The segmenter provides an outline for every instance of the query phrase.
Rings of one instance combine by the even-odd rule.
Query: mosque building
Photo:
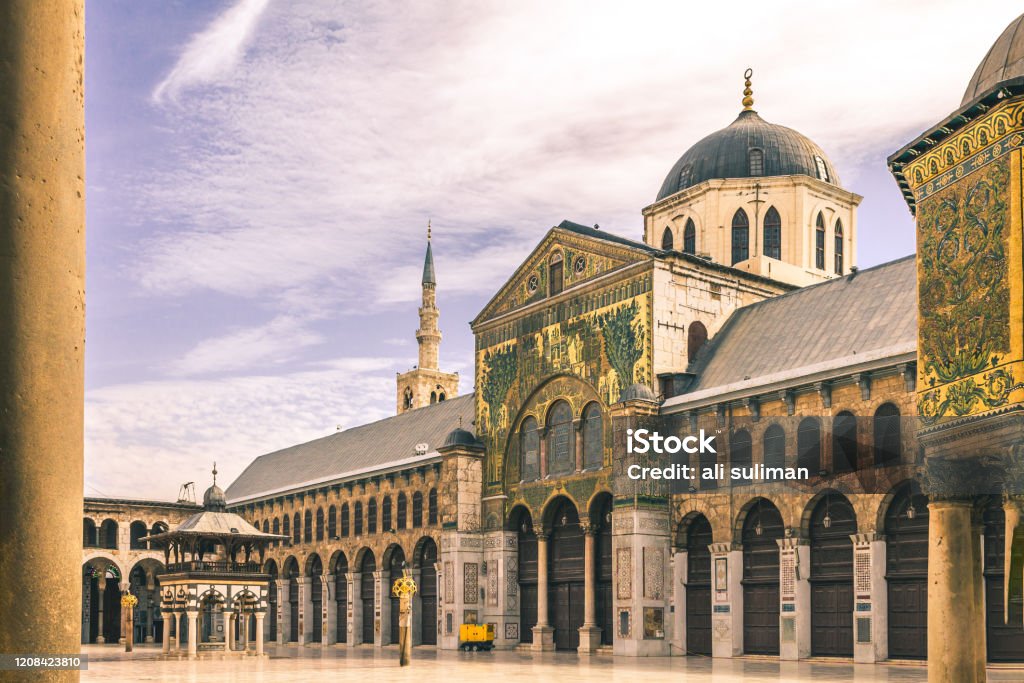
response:
[[[475,392],[458,396],[458,376],[439,369],[438,284],[429,240],[423,272],[418,367],[396,378],[397,415],[256,458],[225,492],[229,508],[264,532],[289,537],[268,550],[263,571],[271,577],[265,636],[279,642],[385,646],[397,641],[397,603],[389,588],[407,564],[420,588],[414,603],[414,644],[455,649],[460,623],[493,623],[498,647],[635,655],[838,657],[863,662],[924,659],[955,672],[986,662],[1024,661],[1021,564],[1024,551],[1012,464],[1019,451],[1024,385],[1021,152],[1024,141],[1024,33],[1022,16],[1010,25],[984,58],[957,111],[888,160],[918,224],[918,254],[862,270],[856,265],[858,195],[844,188],[833,164],[818,144],[755,110],[749,71],[737,119],[693,145],[672,165],[652,204],[644,208],[641,242],[567,220],[550,229],[470,324],[475,340]],[[703,430],[716,435],[717,452],[689,456],[696,467],[803,467],[811,474],[804,483],[718,476],[674,486],[627,477],[628,466],[652,462],[626,451],[627,429],[647,428],[682,436]],[[958,488],[981,459],[1003,463],[1000,489]],[[945,623],[957,623],[974,635],[966,645],[946,643]],[[953,596],[967,592],[982,607],[954,617]]]

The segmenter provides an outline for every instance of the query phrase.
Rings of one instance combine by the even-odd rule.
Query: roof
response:
[[[662,250],[657,249],[643,242],[630,239],[594,227],[590,227],[564,219],[556,228],[567,230],[585,236],[603,240],[647,252],[656,254],[667,253]]]
[[[979,64],[964,94],[961,105],[965,105],[984,95],[1005,81],[1024,76],[1024,14],[1011,22],[991,47]]]
[[[436,279],[431,244],[428,238],[422,278],[422,284],[432,284],[436,285]]]
[[[839,186],[839,180],[833,165],[820,147],[808,138],[795,130],[765,121],[754,110],[744,110],[730,125],[703,138],[682,155],[669,172],[657,196],[658,201],[709,179],[719,179],[798,175],[809,176]],[[750,172],[750,151],[757,148],[763,152],[763,172],[755,175]],[[817,158],[821,159],[827,171],[827,178],[819,175]]]
[[[227,489],[226,494],[229,504],[236,504],[251,499],[279,494],[319,485],[324,485],[377,472],[415,466],[439,457],[436,450],[444,441],[449,432],[460,423],[471,425],[475,416],[473,397],[471,393],[349,429],[315,440],[263,455],[255,459]],[[427,444],[426,453],[416,453],[418,444]]]
[[[916,260],[913,255],[756,303],[736,310],[723,327],[701,350],[687,371],[696,376],[688,392],[666,401],[666,407],[693,402],[701,398],[724,397],[729,393],[828,372],[916,352],[917,335]]]

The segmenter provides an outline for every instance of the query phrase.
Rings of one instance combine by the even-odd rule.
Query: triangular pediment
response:
[[[474,326],[498,316],[548,298],[550,262],[557,255],[561,256],[565,290],[582,285],[609,272],[648,260],[662,252],[645,244],[564,220],[560,225],[552,228],[473,321]]]

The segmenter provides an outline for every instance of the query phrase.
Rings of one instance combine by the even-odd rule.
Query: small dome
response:
[[[961,105],[964,106],[986,94],[1005,81],[1024,76],[1024,14],[1011,22],[991,47],[977,68],[964,94]]]
[[[692,146],[673,166],[657,195],[658,201],[709,179],[745,178],[796,175],[805,175],[839,186],[839,180],[833,165],[818,145],[795,130],[764,121],[754,110],[743,110],[732,124],[704,138]]]
[[[227,508],[226,500],[224,492],[215,484],[204,492],[203,503],[204,509],[208,511],[225,512]]]
[[[651,388],[645,384],[639,383],[635,383],[627,388],[621,393],[619,400],[621,402],[632,400],[643,400],[657,402],[657,397]]]
[[[472,433],[459,427],[450,432],[446,438],[443,447],[465,446],[476,447],[482,446]]]

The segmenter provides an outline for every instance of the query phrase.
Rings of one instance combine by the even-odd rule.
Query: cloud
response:
[[[152,92],[152,100],[158,104],[169,100],[176,101],[183,92],[194,87],[214,83],[229,75],[239,62],[256,28],[259,19],[268,5],[269,0],[241,0],[217,18],[203,31],[194,36],[186,47],[173,68]]]
[[[228,372],[252,367],[264,361],[279,364],[296,358],[304,348],[324,343],[323,336],[306,328],[308,322],[283,314],[264,325],[234,330],[222,336],[205,339],[172,364],[172,373],[182,375],[199,375]]]

